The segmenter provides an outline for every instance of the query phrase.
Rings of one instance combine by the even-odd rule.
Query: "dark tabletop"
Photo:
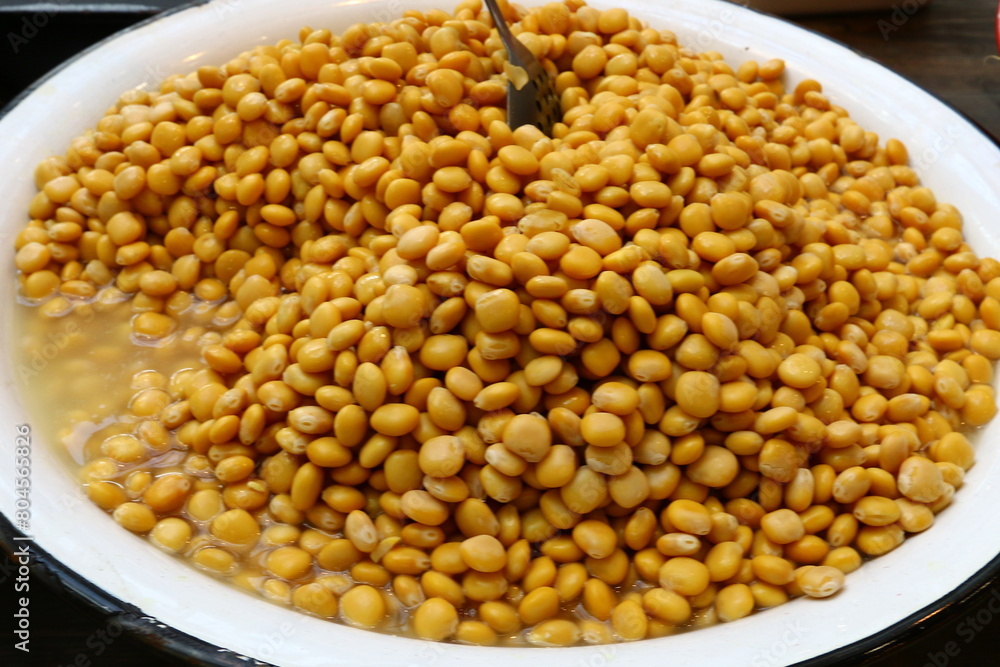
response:
[[[946,101],[994,137],[1000,137],[1000,65],[994,31],[997,0],[900,0],[895,10],[791,18],[794,22],[843,42],[878,61]],[[82,603],[34,582],[30,590],[31,654],[24,654],[13,649],[15,578],[0,564],[0,666],[89,667],[172,667],[185,664],[117,632],[117,626]],[[178,0],[116,0],[115,5],[93,0],[56,0],[45,5],[18,0],[0,0],[0,104],[7,102],[40,75],[92,43],[163,8],[181,4]],[[926,620],[906,643],[864,663],[869,667],[975,667],[1000,664],[1000,584],[993,583],[952,609]]]

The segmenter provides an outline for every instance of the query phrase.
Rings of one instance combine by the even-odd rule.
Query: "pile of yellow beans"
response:
[[[92,441],[82,474],[88,495],[127,529],[217,575],[318,617],[440,641],[558,646],[637,640],[742,617],[800,596],[824,598],[840,592],[847,574],[933,525],[975,461],[967,433],[994,416],[993,363],[1000,355],[1000,261],[979,258],[963,240],[961,214],[920,184],[902,143],[860,128],[812,79],[785,88],[783,61],[726,63],[718,53],[695,53],[619,9],[600,11],[575,0],[508,12],[514,32],[554,76],[563,112],[551,135],[505,125],[506,54],[480,0],[462,0],[454,13],[409,11],[389,23],[300,31],[299,39],[255,48],[222,65],[167,79],[157,91],[128,91],[65,153],[38,166],[29,223],[15,240],[22,295],[51,317],[96,302],[129,300],[135,344],[170,347],[198,308],[224,322],[198,338],[203,364],[170,375],[143,373],[119,433]]]

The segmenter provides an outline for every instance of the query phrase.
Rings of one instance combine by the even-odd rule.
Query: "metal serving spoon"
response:
[[[545,134],[551,136],[553,125],[561,119],[560,99],[555,90],[552,78],[537,59],[525,45],[512,34],[504,16],[496,0],[484,0],[492,17],[500,38],[506,49],[511,66],[522,68],[528,78],[518,87],[513,79],[508,82],[507,105],[507,123],[512,130],[524,125],[535,125]]]

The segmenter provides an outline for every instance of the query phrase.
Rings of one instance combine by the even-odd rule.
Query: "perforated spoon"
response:
[[[501,40],[505,46],[510,64],[523,70],[526,75],[526,80],[522,81],[509,80],[507,98],[507,123],[512,130],[524,125],[536,125],[545,135],[551,135],[554,124],[561,119],[560,102],[551,77],[539,61],[524,44],[513,35],[496,0],[485,0]]]

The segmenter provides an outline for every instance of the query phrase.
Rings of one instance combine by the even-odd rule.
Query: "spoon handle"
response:
[[[492,18],[501,39],[508,53],[508,59],[512,64],[523,67],[525,65],[516,50],[515,44],[518,43],[517,38],[513,35],[505,18],[496,0],[484,0]]]

